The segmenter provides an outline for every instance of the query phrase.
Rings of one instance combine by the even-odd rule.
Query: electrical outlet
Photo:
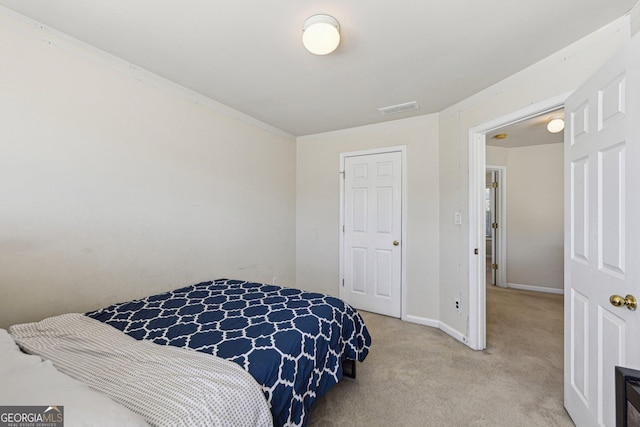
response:
[[[278,282],[278,280],[277,276],[273,276],[272,281],[272,285],[277,286]]]

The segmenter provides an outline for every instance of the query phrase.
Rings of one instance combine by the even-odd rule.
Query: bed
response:
[[[22,355],[15,345],[11,358],[29,358],[28,363],[37,363],[37,373],[11,371],[18,376],[13,379],[3,373],[0,388],[0,401],[4,404],[37,405],[63,405],[67,425],[106,426],[120,425],[125,426],[150,425],[159,427],[256,426],[272,426],[272,418],[262,390],[249,374],[232,362],[188,349],[157,345],[147,341],[139,341],[105,324],[77,312],[49,318],[39,322],[14,325],[9,328],[10,335],[24,351],[41,356]],[[39,396],[47,386],[44,367],[52,371],[54,365],[58,376],[69,376],[56,385],[47,399]],[[81,388],[68,399],[69,383]],[[16,391],[24,390],[22,397],[16,398]],[[94,409],[104,405],[109,411]],[[28,377],[36,381],[28,383]]]
[[[339,299],[326,295],[289,288],[237,280],[220,279],[212,282],[205,282],[138,300],[121,303],[92,312],[86,313],[87,317],[106,323],[139,340],[148,340],[157,344],[192,349],[231,361],[245,369],[260,385],[268,403],[275,426],[305,426],[313,403],[342,379],[344,361],[363,361],[369,353],[371,338],[362,319],[357,311]]]

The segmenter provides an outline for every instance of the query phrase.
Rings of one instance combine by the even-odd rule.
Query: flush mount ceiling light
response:
[[[495,139],[501,140],[506,138],[507,136],[507,134],[505,133],[500,133],[493,136],[494,140]]]
[[[547,130],[551,133],[557,133],[561,132],[564,128],[565,124],[563,119],[560,117],[555,117],[551,118],[547,125]]]
[[[334,18],[328,15],[319,14],[311,16],[304,22],[303,29],[303,44],[308,51],[317,55],[325,55],[334,51],[338,46],[340,42],[340,29],[338,21]]]

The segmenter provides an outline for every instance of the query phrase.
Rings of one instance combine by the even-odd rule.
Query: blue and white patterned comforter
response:
[[[369,352],[371,338],[361,317],[352,307],[335,297],[293,289],[235,280],[220,279],[213,282],[205,282],[143,299],[114,305],[85,315],[116,327],[134,338],[150,340],[159,344],[190,348],[236,362],[250,373],[262,387],[270,405],[276,426],[303,426],[307,424],[310,409],[314,401],[325,393],[342,378],[342,361],[346,359],[363,361]]]

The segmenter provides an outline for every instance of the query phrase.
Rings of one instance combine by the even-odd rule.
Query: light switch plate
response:
[[[462,214],[460,211],[456,211],[454,217],[454,223],[457,225],[461,225],[462,223]]]

